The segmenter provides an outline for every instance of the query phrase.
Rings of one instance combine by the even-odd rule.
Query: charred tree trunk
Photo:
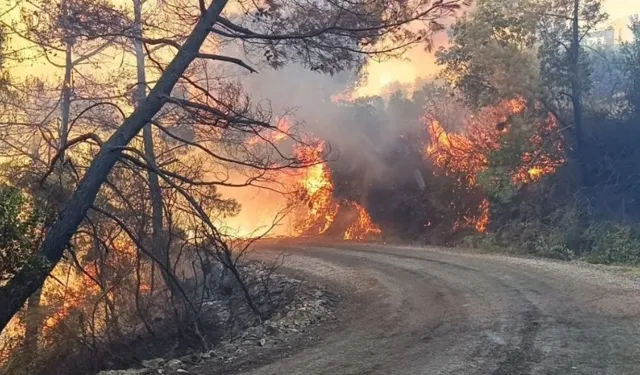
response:
[[[24,353],[29,356],[37,356],[38,342],[44,321],[42,313],[40,311],[42,288],[41,288],[32,294],[28,300],[25,322]]]
[[[161,272],[164,281],[173,293],[173,278],[169,277],[168,272],[172,272],[168,251],[167,244],[164,238],[163,209],[162,194],[157,173],[153,170],[156,168],[156,156],[154,150],[153,134],[151,124],[148,123],[143,126],[143,133],[144,153],[151,167],[148,171],[148,181],[149,185],[152,210],[152,244],[151,249],[155,257],[162,262]],[[134,6],[135,25],[134,27],[135,37],[133,41],[135,47],[137,74],[136,107],[139,107],[144,101],[146,97],[146,84],[145,57],[142,42],[142,4],[141,0],[133,0]]]
[[[588,184],[588,172],[583,153],[584,145],[583,119],[582,96],[583,90],[580,78],[580,58],[581,50],[580,41],[579,18],[580,0],[574,0],[574,5],[572,19],[572,26],[571,30],[572,36],[570,48],[569,67],[571,90],[571,96],[573,112],[574,140],[574,157],[577,164],[578,176],[578,183],[581,188]]]
[[[70,108],[71,104],[72,83],[71,80],[73,66],[72,57],[72,43],[69,41],[66,42],[65,63],[65,73],[61,93],[61,120],[59,132],[59,146],[58,150],[59,154],[59,161],[62,165],[64,161],[64,153],[66,149],[69,129]]]
[[[216,0],[205,10],[189,36],[175,57],[166,69],[144,102],[133,112],[104,144],[94,159],[70,200],[48,232],[38,254],[13,278],[0,288],[0,331],[4,329],[13,316],[20,310],[31,295],[40,288],[51,271],[60,260],[73,235],[91,207],[101,187],[112,168],[118,160],[123,148],[132,140],[162,107],[180,77],[196,57],[199,50],[226,4],[228,0]]]

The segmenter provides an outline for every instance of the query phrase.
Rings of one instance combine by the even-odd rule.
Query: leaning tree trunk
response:
[[[203,13],[200,19],[185,42],[164,72],[144,102],[133,112],[104,144],[94,159],[72,197],[48,232],[39,251],[17,275],[0,288],[0,331],[4,329],[13,316],[19,311],[30,296],[42,286],[47,276],[60,260],[72,237],[96,198],[99,190],[113,167],[118,160],[123,148],[128,144],[165,104],[166,99],[181,76],[198,54],[199,50],[226,4],[228,0],[215,0]]]
[[[40,288],[30,296],[28,300],[25,321],[24,352],[28,356],[37,356],[38,344],[44,321],[44,316],[40,310],[42,292],[42,288]]]

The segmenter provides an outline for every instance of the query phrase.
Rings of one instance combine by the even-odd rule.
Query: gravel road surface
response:
[[[339,329],[326,330],[319,343],[278,361],[244,373],[248,375],[383,374],[387,375],[464,374],[518,375],[531,374],[584,374],[615,375],[640,374],[640,278],[637,273],[624,273],[611,269],[579,264],[436,249],[344,243],[321,244],[284,241],[263,246],[264,255],[285,250],[285,267],[326,282],[343,291],[344,317]]]

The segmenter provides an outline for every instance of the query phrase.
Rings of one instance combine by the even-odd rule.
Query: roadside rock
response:
[[[99,372],[98,375],[148,375],[153,373],[153,369],[144,368],[142,369],[138,369],[116,370],[108,370]]]
[[[177,359],[171,359],[173,360],[169,360],[165,365],[166,368],[176,371],[180,369],[183,369],[184,365],[183,362]]]
[[[154,358],[156,359],[147,360],[143,360],[142,362],[142,366],[149,369],[157,369],[161,367],[166,361],[165,359],[161,358]]]

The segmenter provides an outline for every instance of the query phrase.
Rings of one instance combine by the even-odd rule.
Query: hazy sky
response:
[[[636,14],[640,14],[640,0],[605,0],[605,9],[610,15],[612,19],[619,18],[625,18],[631,15]]]
[[[418,46],[406,54],[403,59],[399,59],[382,62],[372,62],[367,69],[369,77],[368,82],[357,90],[356,96],[376,95],[384,91],[385,87],[395,82],[406,84],[411,84],[418,78],[426,77],[435,73],[434,57],[433,53],[424,51],[422,47]],[[625,29],[624,25],[629,16],[635,14],[640,14],[640,0],[604,0],[605,9],[610,15],[610,20],[616,23],[616,29]],[[29,74],[34,74],[34,66],[30,64],[20,64],[12,66],[12,75],[17,76]],[[445,43],[446,37],[444,32],[436,37],[436,47]],[[49,65],[45,69],[47,77],[54,71]],[[131,0],[114,0],[126,3]],[[42,67],[37,67],[40,72]]]
[[[378,63],[374,62],[370,64],[367,70],[369,74],[368,83],[357,90],[356,95],[364,96],[369,95],[375,95],[384,91],[385,86],[396,81],[405,84],[412,84],[416,78],[426,77],[435,73],[434,57],[433,53],[425,52],[421,47],[417,47],[408,53],[403,60],[395,60]],[[610,21],[616,24],[616,28],[623,29],[627,20],[631,15],[640,14],[640,0],[604,0],[605,11],[610,14]]]

